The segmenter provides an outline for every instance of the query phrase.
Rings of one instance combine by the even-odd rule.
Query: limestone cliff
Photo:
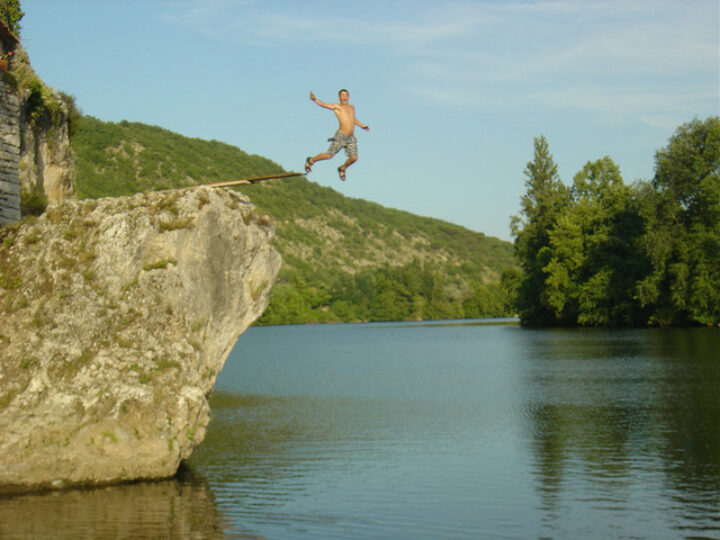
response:
[[[26,211],[37,212],[44,202],[57,203],[74,195],[75,172],[70,141],[70,122],[72,115],[77,113],[74,107],[74,99],[47,86],[37,75],[31,65],[27,53],[22,47],[17,46],[5,84],[6,94],[19,98],[19,106],[16,111],[17,118],[7,123],[18,126],[20,147],[19,164],[19,182]]]
[[[171,476],[203,439],[209,419],[208,398],[216,377],[239,334],[264,311],[281,259],[269,244],[273,231],[266,217],[258,217],[249,201],[237,193],[207,188],[182,191],[161,192],[122,198],[80,201],[70,200],[51,206],[35,223],[0,229],[0,492]]]
[[[33,120],[28,115],[28,100],[26,95],[21,112],[20,126],[21,142],[21,150],[19,168],[20,173],[19,178],[22,191],[27,193],[42,192],[49,203],[56,203],[74,196],[75,170],[73,164],[69,133],[68,111],[66,106],[59,97],[55,97],[57,110],[55,115]]]

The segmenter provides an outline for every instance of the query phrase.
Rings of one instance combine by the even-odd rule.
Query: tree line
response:
[[[656,152],[654,178],[629,185],[624,183],[618,166],[608,156],[586,164],[575,176],[571,187],[562,183],[545,137],[534,140],[534,156],[524,171],[527,189],[521,200],[521,213],[512,220],[515,254],[520,269],[504,275],[504,284],[524,324],[536,326],[558,325],[611,326],[720,324],[720,117],[711,117],[704,121],[696,119],[679,127],[666,147]]]
[[[494,317],[505,316],[510,309],[506,290],[498,283],[472,283],[468,290],[460,291],[451,286],[444,274],[416,260],[401,266],[388,265],[367,267],[354,273],[334,271],[312,277],[301,269],[285,272],[285,278],[274,286],[271,303],[257,324],[292,324],[341,322],[424,320]]]

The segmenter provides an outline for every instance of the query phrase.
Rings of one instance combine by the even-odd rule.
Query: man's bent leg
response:
[[[345,171],[347,168],[358,160],[358,156],[350,156],[340,168]]]
[[[345,173],[347,168],[355,162],[358,160],[357,156],[351,156],[346,160],[344,164],[339,167],[338,166],[338,171],[340,178],[340,179],[344,181],[346,177]]]
[[[318,161],[331,159],[332,157],[333,156],[327,153],[321,153],[310,159],[311,164],[313,164]]]

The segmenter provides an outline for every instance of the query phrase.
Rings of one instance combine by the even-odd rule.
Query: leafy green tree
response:
[[[552,310],[552,320],[548,319],[545,323],[566,324],[575,324],[577,320],[579,285],[580,277],[586,264],[586,255],[584,247],[584,231],[581,222],[568,212],[560,216],[552,230],[549,231],[549,246],[543,248],[548,260],[546,265],[542,269],[546,275],[542,284],[541,301]]]
[[[501,284],[495,283],[487,284],[474,284],[471,296],[466,299],[462,305],[465,318],[477,318],[500,317],[504,316],[508,313],[507,304],[507,293]]]
[[[643,183],[636,183],[630,187],[628,197],[613,215],[609,237],[605,252],[608,262],[608,268],[612,270],[608,301],[610,308],[610,325],[646,325],[651,311],[639,301],[636,291],[639,282],[647,277],[651,271],[651,263],[643,248],[647,225],[642,213],[642,203]]]
[[[369,317],[371,321],[398,321],[408,319],[409,308],[408,299],[390,282],[384,281],[380,286],[381,288],[379,294],[373,298],[370,304]]]
[[[513,216],[512,221],[512,230],[515,237],[515,254],[522,271],[522,279],[517,290],[516,306],[524,324],[533,325],[553,324],[556,320],[555,311],[545,292],[546,273],[544,269],[550,261],[550,232],[558,219],[570,202],[570,192],[559,179],[556,165],[550,153],[546,139],[542,136],[534,139],[534,157],[525,169],[527,193],[521,198],[521,217]]]
[[[547,274],[544,301],[553,308],[558,324],[604,325],[635,324],[639,322],[633,294],[635,283],[644,276],[647,266],[644,256],[638,256],[642,222],[630,188],[624,184],[618,166],[608,157],[588,163],[575,175],[572,189],[573,201],[565,210],[550,233],[550,246],[551,260],[544,269]]]
[[[720,323],[720,204],[720,117],[711,117],[704,121],[694,120],[679,127],[665,148],[657,152],[655,174],[652,184],[653,191],[647,194],[644,206],[648,225],[645,241],[647,253],[652,263],[652,273],[640,283],[636,293],[640,301],[653,309],[652,321],[659,324]]]
[[[10,30],[15,34],[19,36],[21,28],[20,21],[23,17],[25,15],[20,6],[20,0],[0,0],[0,17]]]
[[[262,324],[298,324],[308,322],[312,317],[311,309],[298,290],[291,284],[283,283],[275,286],[272,292],[273,304],[273,309],[267,309],[259,321]]]
[[[503,291],[503,295],[505,299],[503,316],[517,316],[518,296],[523,279],[523,272],[518,268],[509,268],[503,271],[500,284]]]
[[[433,320],[451,319],[462,318],[464,315],[463,306],[458,297],[447,285],[447,281],[443,275],[438,273],[431,273],[428,277],[430,286],[425,293],[426,304],[423,318]]]

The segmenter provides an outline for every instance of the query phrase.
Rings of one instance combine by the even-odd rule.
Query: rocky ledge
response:
[[[209,419],[208,398],[215,380],[238,336],[265,310],[281,260],[270,244],[273,231],[267,217],[257,215],[254,206],[241,195],[220,189],[198,188],[138,195],[133,197],[65,202],[51,206],[37,221],[0,229],[0,493],[170,477],[203,439]]]

